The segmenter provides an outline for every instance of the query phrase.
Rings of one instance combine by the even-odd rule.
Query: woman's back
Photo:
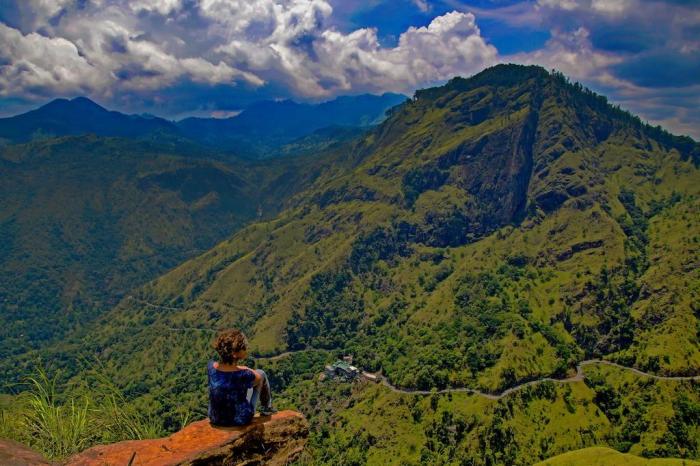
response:
[[[225,426],[249,424],[254,414],[253,407],[247,399],[247,392],[253,385],[255,374],[249,369],[230,371],[223,371],[216,368],[213,361],[208,362],[209,400],[208,414],[211,424]]]

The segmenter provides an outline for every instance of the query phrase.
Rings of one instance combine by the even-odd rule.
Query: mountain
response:
[[[111,310],[44,353],[58,366],[79,377],[77,357],[99,357],[135,405],[161,418],[165,429],[173,429],[184,412],[201,414],[206,402],[202,363],[212,356],[210,339],[214,330],[235,325],[246,331],[256,356],[292,352],[285,357],[256,361],[270,374],[278,405],[303,410],[312,424],[309,454],[316,464],[530,464],[570,450],[601,444],[638,455],[698,458],[700,398],[696,383],[681,377],[700,373],[700,267],[700,151],[696,142],[649,126],[560,74],[532,66],[499,65],[467,79],[457,78],[440,87],[418,91],[412,99],[391,110],[384,122],[341,147],[328,146],[325,160],[334,161],[314,173],[275,216],[245,227],[200,256],[187,261],[142,287]],[[316,374],[336,356],[350,353],[360,369],[381,373],[388,385],[317,380]],[[599,357],[619,365],[598,364]]]
[[[285,205],[286,200],[314,180],[332,159],[323,160],[325,153],[257,162],[234,159],[213,159],[195,147],[180,143],[174,146],[159,142],[88,135],[36,140],[30,143],[0,148],[0,279],[0,356],[4,382],[20,375],[13,367],[15,357],[26,357],[30,351],[60,340],[69,329],[84,326],[113,306],[133,288],[142,285],[180,263],[205,251],[253,220],[272,216]]]
[[[116,136],[136,138],[161,136],[176,136],[179,132],[177,128],[173,123],[158,117],[129,115],[107,110],[84,96],[70,100],[64,99],[57,99],[35,110],[12,117],[0,119],[0,140],[4,139],[12,143],[20,143],[27,142],[33,139],[60,136],[91,134],[103,136]]]
[[[103,136],[145,139],[166,144],[197,144],[207,146],[198,148],[203,152],[225,152],[250,158],[261,158],[294,154],[292,143],[325,128],[326,140],[334,133],[342,134],[337,128],[346,127],[345,133],[376,124],[384,119],[386,110],[406,100],[404,95],[386,93],[380,96],[371,95],[345,96],[320,104],[302,104],[291,101],[265,101],[254,104],[235,117],[225,119],[207,118],[188,118],[175,123],[149,114],[129,115],[105,109],[89,99],[80,96],[71,100],[57,99],[35,110],[12,117],[0,119],[0,144],[24,143],[33,140],[64,136],[93,134]]]
[[[386,93],[380,96],[371,95],[345,96],[320,104],[301,104],[289,100],[259,102],[247,108],[237,116],[225,119],[201,118],[188,118],[176,123],[185,136],[201,143],[222,149],[233,150],[240,154],[255,158],[274,156],[280,147],[323,128],[336,126],[345,127],[364,127],[382,122],[388,109],[406,100],[404,95]]]

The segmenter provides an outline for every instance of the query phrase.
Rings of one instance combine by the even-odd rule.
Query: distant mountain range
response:
[[[79,97],[71,100],[57,99],[35,110],[12,117],[0,119],[0,139],[8,143],[20,143],[60,136],[93,134],[100,136],[128,137],[164,141],[176,141],[185,139],[214,149],[249,158],[262,158],[276,155],[280,147],[324,128],[343,127],[357,128],[377,124],[383,120],[388,109],[406,100],[406,96],[395,94],[384,94],[380,96],[366,95],[341,97],[321,104],[301,104],[289,100],[260,102],[249,107],[237,116],[223,119],[209,118],[188,118],[175,122],[154,116],[130,115],[108,110],[85,97]]]
[[[63,99],[57,99],[35,110],[12,117],[0,119],[0,137],[10,142],[21,143],[37,139],[44,139],[52,137],[73,135],[94,134],[100,136],[143,137],[157,135],[176,135],[180,132],[175,124],[160,118],[150,118],[134,115],[127,115],[114,111],[108,110],[85,97],[79,97],[71,100]]]

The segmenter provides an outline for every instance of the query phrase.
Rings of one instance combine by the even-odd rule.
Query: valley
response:
[[[291,156],[256,162],[187,145],[194,153],[173,153],[149,142],[77,135],[5,147],[0,163],[14,174],[0,178],[0,190],[17,198],[3,206],[0,227],[3,237],[3,323],[3,382],[29,375],[40,355],[60,384],[77,384],[98,363],[135,410],[157,419],[161,433],[179,430],[182,420],[206,416],[206,361],[214,356],[210,343],[216,329],[240,327],[251,339],[250,365],[265,369],[271,380],[276,405],[305,413],[311,425],[310,441],[298,464],[414,464],[527,465],[571,451],[601,446],[647,458],[700,459],[700,148],[696,142],[650,126],[558,73],[535,66],[498,65],[468,78],[454,78],[444,85],[417,91],[413,98],[391,109],[383,122],[360,131],[315,133],[298,140]],[[351,353],[360,369],[381,375],[381,383],[317,380],[325,364]],[[63,266],[41,280],[25,270],[29,257],[43,273],[51,263]],[[46,304],[68,321],[59,328],[45,327]],[[63,198],[67,172],[82,182]],[[61,219],[61,229],[44,227],[46,219]],[[47,182],[57,185],[42,197],[36,194]],[[100,214],[84,221],[87,207]],[[25,190],[21,180],[41,180]]]

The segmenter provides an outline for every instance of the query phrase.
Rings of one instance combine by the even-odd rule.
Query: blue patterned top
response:
[[[247,399],[247,390],[253,386],[255,375],[251,370],[225,371],[218,370],[214,366],[214,361],[208,361],[208,374],[209,396],[208,416],[212,424],[222,426],[245,425],[252,420],[254,413],[253,407]]]

